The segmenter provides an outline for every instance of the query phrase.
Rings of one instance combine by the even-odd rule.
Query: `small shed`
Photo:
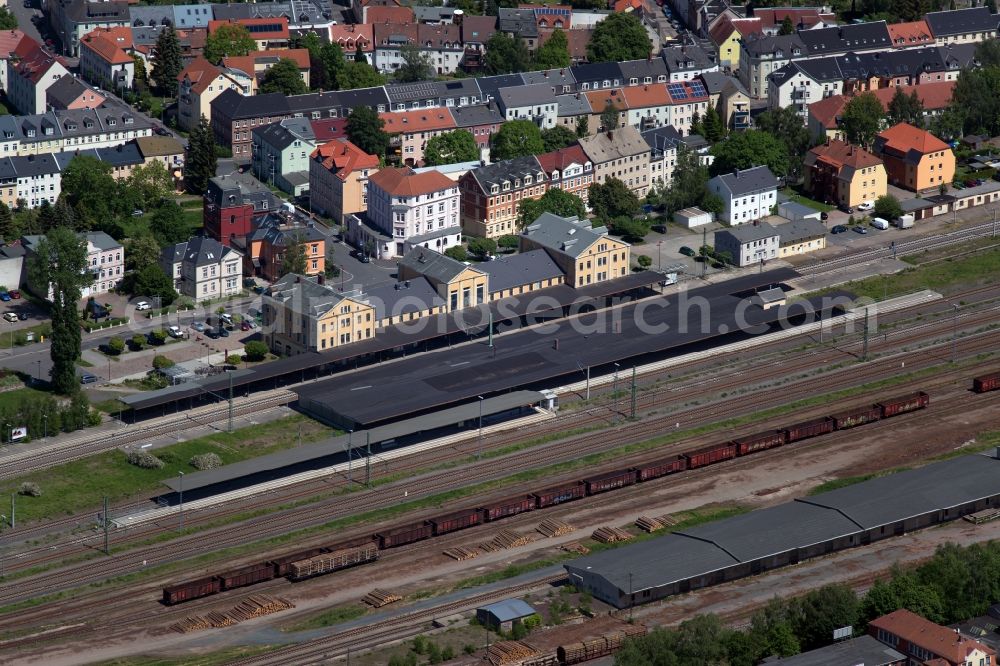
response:
[[[509,632],[515,623],[519,623],[537,613],[533,607],[521,599],[508,599],[484,606],[476,609],[476,617],[480,624],[495,630]]]
[[[711,223],[713,219],[712,213],[707,212],[695,207],[691,207],[674,212],[674,222],[684,226],[689,229]]]
[[[821,220],[821,212],[804,205],[789,200],[778,205],[778,214],[783,217],[791,221],[807,220],[808,219],[819,221]]]
[[[780,307],[786,303],[786,299],[785,292],[779,287],[776,287],[764,290],[757,293],[752,297],[751,301],[765,310],[775,307]]]

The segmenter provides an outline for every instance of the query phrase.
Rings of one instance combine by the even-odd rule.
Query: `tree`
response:
[[[562,30],[556,29],[542,45],[536,50],[534,61],[535,68],[539,70],[570,67],[571,62],[567,37]]]
[[[690,135],[695,135],[704,136],[704,132],[700,115],[696,110],[692,114],[690,131],[689,132]]]
[[[248,361],[253,362],[262,361],[267,355],[269,350],[266,343],[252,339],[245,344],[244,349]]]
[[[889,103],[886,117],[889,124],[894,125],[904,122],[919,127],[923,127],[924,119],[924,107],[915,89],[908,95],[902,92],[902,88],[897,87],[894,94]]]
[[[173,192],[174,186],[173,178],[163,162],[155,160],[135,168],[124,183],[124,188],[141,208],[147,209],[157,204]]]
[[[888,221],[894,220],[903,215],[903,211],[897,198],[890,194],[886,194],[877,198],[874,204],[873,215],[884,219]]]
[[[589,117],[585,115],[577,117],[576,126],[576,134],[578,138],[583,138],[589,135]]]
[[[785,145],[789,166],[789,174],[796,175],[800,173],[803,158],[811,143],[809,132],[802,122],[801,118],[792,107],[784,107],[763,112],[757,118],[755,122],[757,129],[766,132],[780,141]]]
[[[9,207],[0,200],[0,238],[5,242],[9,243],[19,236],[13,213]]]
[[[492,135],[491,156],[494,161],[508,160],[518,157],[540,154],[545,151],[544,145],[539,128],[532,122],[528,120],[514,120],[503,123],[498,132]]]
[[[463,246],[459,245],[447,248],[444,252],[445,255],[457,261],[464,262],[468,260],[468,254]]]
[[[0,30],[15,30],[18,26],[18,22],[16,16],[8,10],[9,9],[5,6],[0,8]]]
[[[361,88],[377,87],[386,83],[385,77],[380,74],[370,65],[364,60],[359,61],[352,61],[346,62],[342,70],[337,77],[338,85],[341,90],[349,90]]]
[[[867,92],[851,98],[843,108],[840,125],[843,130],[848,143],[852,143],[869,149],[882,125],[884,110],[880,101],[873,93]]]
[[[827,644],[835,629],[848,626],[855,626],[858,622],[860,607],[859,600],[852,589],[845,585],[828,585],[809,592],[802,597],[791,602],[789,608],[794,633],[799,639],[804,650],[811,650]]]
[[[296,38],[295,45],[299,48],[304,48],[309,52],[310,60],[310,87],[316,91],[338,89],[337,77],[346,62],[341,47],[335,43],[327,43],[322,41],[315,32],[310,31]]]
[[[576,143],[578,137],[573,131],[562,125],[557,125],[556,127],[541,130],[541,136],[543,141],[545,152],[549,152],[563,148]]]
[[[474,136],[468,130],[455,130],[432,137],[427,143],[424,152],[424,161],[426,166],[436,166],[478,160],[480,155],[479,148]]]
[[[224,57],[245,56],[256,50],[257,46],[255,41],[246,27],[240,24],[232,23],[226,23],[221,25],[207,37],[203,53],[205,58],[215,64],[219,64]]]
[[[588,201],[596,218],[603,220],[608,220],[625,216],[629,217],[637,213],[641,209],[641,204],[638,198],[621,180],[614,178],[607,178],[604,184],[596,183],[592,184],[588,191]]]
[[[677,157],[670,185],[662,194],[660,203],[665,209],[668,215],[672,215],[675,211],[694,206],[699,207],[703,210],[710,211],[706,204],[710,197],[715,197],[708,191],[707,183],[709,179],[707,167],[702,164],[697,153],[681,145],[678,149]],[[721,201],[719,201],[719,208],[710,212],[721,212]]]
[[[125,341],[121,337],[115,336],[110,338],[107,344],[108,352],[114,355],[119,355],[125,351]]]
[[[143,296],[153,298],[159,297],[162,306],[169,306],[177,297],[177,293],[174,288],[172,278],[166,274],[158,263],[153,263],[142,267],[126,279],[126,289],[133,295]]]
[[[148,234],[144,234],[133,238],[126,239],[124,243],[125,251],[125,267],[127,272],[134,272],[149,264],[159,263],[161,252],[161,247],[154,237]]]
[[[650,223],[644,218],[637,219],[629,216],[619,216],[608,221],[608,226],[609,230],[612,234],[621,236],[624,240],[637,243],[641,242],[650,230]]]
[[[518,37],[512,37],[498,30],[490,37],[485,46],[485,54],[483,62],[484,73],[491,75],[525,72],[529,67],[530,56],[523,42]]]
[[[434,78],[434,66],[428,55],[416,45],[408,43],[400,47],[400,56],[403,62],[396,71],[394,77],[396,81],[406,83],[424,81]]]
[[[305,244],[303,238],[295,238],[293,243],[286,247],[282,256],[281,267],[281,275],[293,274],[305,274],[307,270],[307,261]]]
[[[589,62],[620,62],[647,58],[651,51],[651,43],[645,28],[637,17],[631,13],[613,13],[596,25],[587,47],[587,51]]]
[[[158,88],[169,97],[177,96],[178,84],[177,78],[183,69],[183,63],[179,39],[173,27],[168,25],[158,36],[156,44],[156,57],[153,64],[152,75]]]
[[[725,127],[717,110],[713,107],[709,107],[704,116],[702,122],[702,136],[711,143],[717,143],[725,134]]]
[[[184,210],[174,201],[166,200],[154,212],[150,220],[150,230],[161,247],[167,247],[179,243],[187,241],[190,236],[190,228],[184,217]]]
[[[505,250],[516,250],[519,246],[520,242],[518,236],[511,234],[503,235],[498,238],[498,244],[499,248],[503,248]]]
[[[190,133],[187,153],[183,171],[185,184],[189,192],[200,195],[204,194],[207,189],[209,180],[215,176],[217,168],[217,160],[214,135],[206,118],[202,115],[198,124]]]
[[[780,29],[778,34],[783,36],[787,35],[791,35],[795,33],[795,28],[794,24],[791,19],[790,16],[786,15],[782,22]]]
[[[974,58],[978,62],[980,67],[993,67],[1000,66],[1000,41],[992,39],[980,42],[976,45]]]
[[[518,225],[523,228],[537,220],[545,211],[562,217],[576,217],[580,219],[586,219],[586,206],[581,198],[560,188],[554,188],[547,190],[538,200],[522,199],[518,214]],[[517,246],[516,242],[513,247]]]
[[[731,173],[737,169],[745,170],[758,165],[766,165],[776,176],[782,176],[788,173],[788,155],[786,145],[768,133],[757,130],[747,130],[747,131],[730,135],[726,140],[715,145],[710,152],[716,157],[709,171],[714,175]]]
[[[601,126],[599,130],[607,132],[618,128],[619,124],[619,109],[609,100],[606,104],[604,109],[600,115]]]
[[[366,106],[357,106],[351,111],[346,124],[346,131],[351,141],[365,152],[377,156],[384,156],[389,145],[390,137],[384,130],[384,122],[373,107]]]
[[[477,237],[472,237],[467,241],[468,252],[481,259],[485,259],[489,255],[494,255],[497,251],[498,246],[496,241],[493,239]]]
[[[276,64],[266,71],[262,79],[258,90],[259,94],[278,92],[287,96],[303,94],[308,92],[304,81],[300,73],[298,64],[290,58],[281,58]]]
[[[91,275],[86,270],[88,266],[86,245],[70,228],[54,228],[39,242],[36,252],[28,258],[27,267],[31,282],[43,289],[48,285],[51,291],[51,324],[52,328],[50,356],[52,362],[51,385],[55,391],[68,395],[79,391],[75,364],[80,355],[81,339],[78,304],[82,288],[92,280]]]
[[[88,155],[76,155],[70,161],[62,175],[62,189],[68,202],[80,217],[84,227],[92,228],[114,217],[116,205],[120,200],[117,195],[119,188],[113,177],[111,165]]]
[[[649,268],[652,264],[652,259],[647,255],[639,255],[637,258],[637,262],[640,268],[644,270]]]

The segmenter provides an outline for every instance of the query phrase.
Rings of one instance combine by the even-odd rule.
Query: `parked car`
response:
[[[8,291],[0,291],[0,301],[7,302],[11,301],[12,299]]]
[[[866,227],[858,225],[858,226],[853,227],[853,231],[854,231],[860,234],[867,234],[868,232]]]
[[[137,311],[149,310],[151,306],[147,301],[141,301],[137,303],[135,307]]]
[[[215,328],[211,327],[206,327],[204,331],[206,336],[212,339],[216,339],[220,337],[219,333]]]
[[[847,231],[847,227],[843,225],[836,225],[831,228],[831,233],[836,234],[843,233]]]
[[[251,325],[249,320],[244,320],[243,322],[242,320],[240,327],[241,331],[247,331],[251,330]]]
[[[205,332],[206,328],[205,323],[198,321],[191,323],[191,328],[198,332]]]
[[[26,321],[29,317],[28,313],[24,312],[20,312],[19,314],[18,312],[18,319],[22,321]]]
[[[220,328],[219,326],[217,333],[218,333],[218,337],[229,337],[230,333],[229,332],[225,326],[221,326]]]
[[[683,255],[691,257],[695,256],[695,251],[689,247],[685,246],[681,246],[679,249],[679,253]]]
[[[19,290],[15,289],[8,292],[12,299],[19,299],[21,298],[21,294]]]
[[[13,323],[18,321],[18,315],[12,312],[7,312],[3,314],[3,319],[9,322]]]
[[[172,325],[166,328],[168,335],[174,338],[179,338],[183,337],[183,333],[180,327],[175,325]]]
[[[364,264],[370,263],[371,260],[369,256],[365,254],[363,254],[359,256],[359,261]]]
[[[866,201],[861,203],[857,207],[857,211],[866,211],[873,210],[874,206],[873,202]]]
[[[854,212],[854,208],[849,206],[843,205],[839,206],[839,208],[842,212],[849,214],[853,214]]]
[[[89,373],[82,373],[80,376],[80,383],[83,384],[95,383],[99,380],[96,376]]]
[[[154,129],[155,134],[162,136],[170,136],[170,132],[161,126],[156,126]]]

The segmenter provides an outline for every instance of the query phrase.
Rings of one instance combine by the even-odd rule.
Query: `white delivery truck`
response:
[[[887,220],[879,217],[874,217],[871,221],[871,225],[876,228],[881,230],[885,230],[889,228],[889,224]]]
[[[896,219],[895,225],[900,229],[905,229],[913,227],[915,219],[912,214],[905,214]]]

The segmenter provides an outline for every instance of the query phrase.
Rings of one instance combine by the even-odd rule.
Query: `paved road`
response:
[[[38,5],[38,0],[33,0],[32,7],[28,8],[24,7],[23,0],[11,0],[7,5],[9,10],[17,19],[19,29],[27,35],[40,42],[44,42],[44,38],[36,26],[30,19],[36,15],[41,15],[41,10],[37,9]]]

